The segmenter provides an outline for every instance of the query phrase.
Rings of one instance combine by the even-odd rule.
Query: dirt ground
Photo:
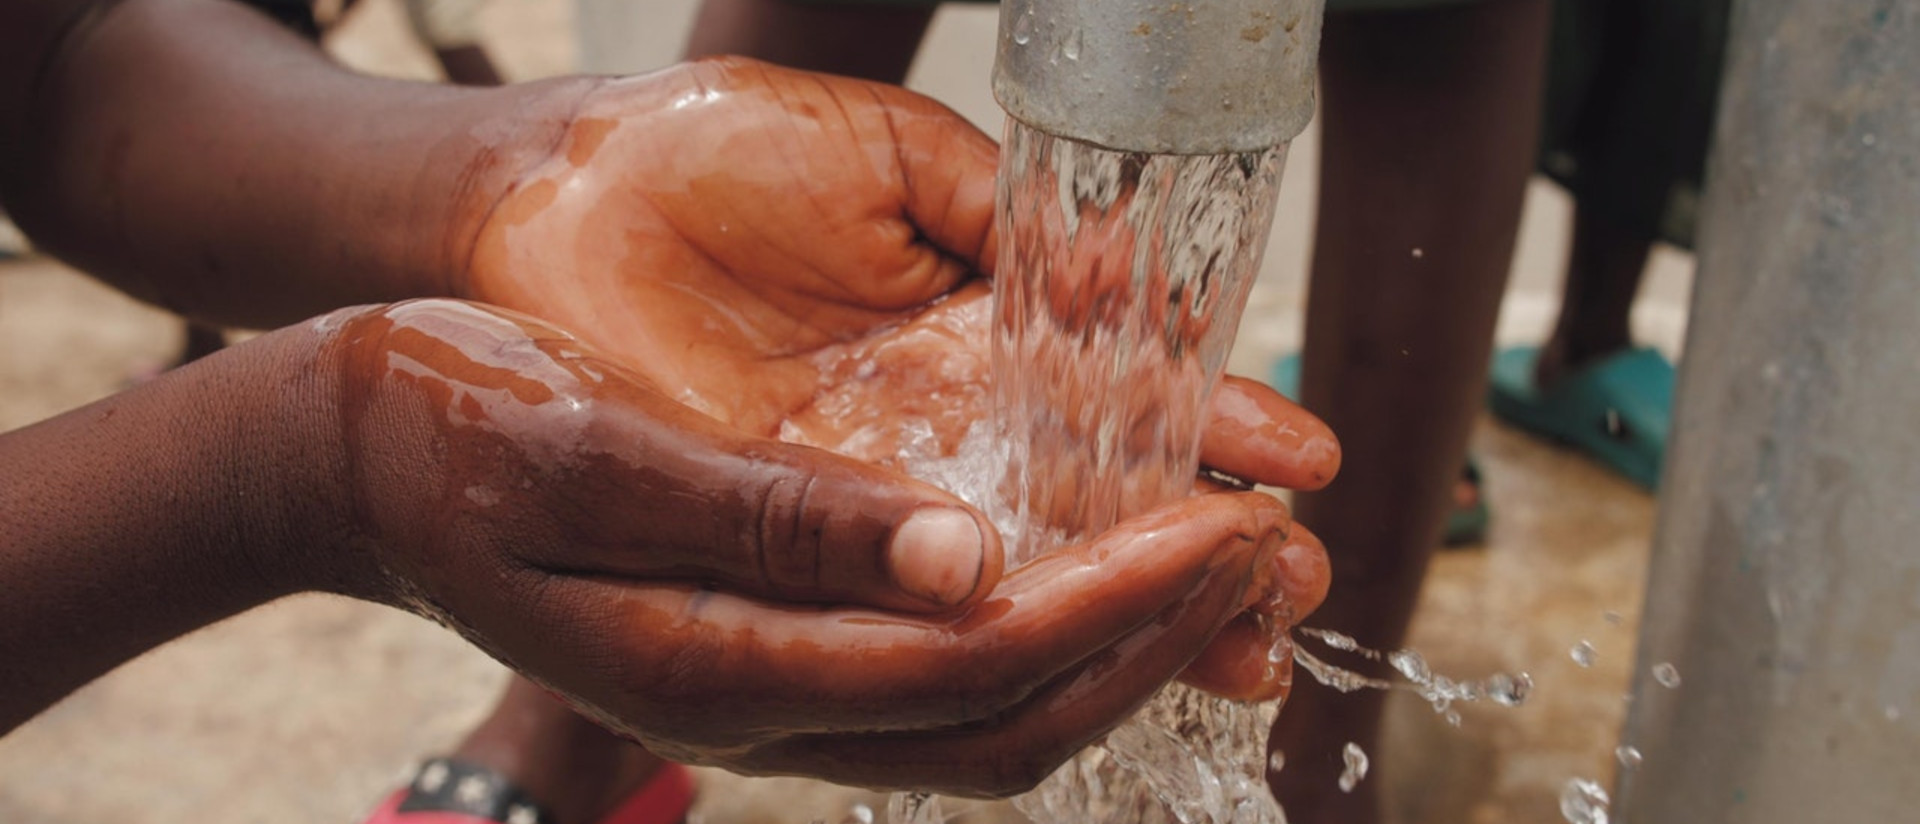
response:
[[[200,632],[139,659],[83,690],[0,742],[0,821],[39,824],[181,822],[349,822],[367,809],[418,759],[446,747],[483,713],[505,676],[498,666],[439,628],[407,614],[330,597],[292,598]],[[1394,706],[1389,746],[1372,757],[1399,821],[1485,823],[1558,821],[1558,793],[1572,777],[1611,781],[1653,514],[1652,499],[1590,463],[1488,422],[1474,436],[1495,518],[1488,545],[1440,555],[1433,567],[1411,643],[1443,674],[1472,678],[1497,670],[1527,670],[1537,683],[1533,699],[1520,709],[1468,706],[1456,730],[1412,698]],[[20,427],[113,393],[130,375],[165,361],[179,344],[180,323],[43,258],[0,263],[0,431]],[[1280,218],[1229,369],[1258,376],[1298,341],[1317,141],[1311,131],[1295,143]],[[799,780],[749,780],[705,770],[697,820],[719,824],[840,822],[854,802],[883,803],[859,793]],[[1546,184],[1535,184],[1500,331],[1503,342],[1539,340],[1550,323],[1565,242],[1566,202]],[[991,129],[999,120],[986,91],[993,22],[991,9],[947,8],[911,81]],[[565,0],[497,0],[487,11],[488,41],[514,78],[558,73],[576,64],[574,11]],[[372,0],[329,44],[344,60],[368,70],[413,77],[431,76],[431,63],[404,35],[391,0]],[[1662,249],[1635,316],[1637,335],[1673,353],[1681,340],[1692,261]],[[666,63],[689,18],[689,1],[650,2],[633,67]],[[1568,650],[1585,639],[1598,651],[1592,667],[1576,665]]]

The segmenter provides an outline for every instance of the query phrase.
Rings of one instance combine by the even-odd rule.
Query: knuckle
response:
[[[771,588],[819,586],[823,525],[809,515],[809,503],[818,481],[816,474],[783,467],[761,489],[752,527],[749,551],[760,582]]]

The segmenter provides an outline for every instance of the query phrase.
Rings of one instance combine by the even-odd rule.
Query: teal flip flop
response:
[[[1503,349],[1494,357],[1488,398],[1490,410],[1500,419],[1522,429],[1572,446],[1648,491],[1656,491],[1670,426],[1675,367],[1653,348],[1639,347],[1614,354],[1576,371],[1544,390],[1533,381],[1538,348],[1528,346]]]
[[[1470,454],[1461,472],[1461,479],[1471,484],[1478,493],[1472,506],[1463,506],[1456,503],[1450,507],[1442,536],[1442,542],[1445,547],[1456,548],[1484,543],[1490,525],[1491,515],[1484,494],[1481,470]],[[1298,399],[1301,367],[1301,358],[1297,352],[1282,357],[1272,368],[1269,385],[1290,399]]]

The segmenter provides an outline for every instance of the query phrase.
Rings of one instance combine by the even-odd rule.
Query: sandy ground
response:
[[[411,616],[332,597],[293,598],[192,635],[127,665],[0,741],[0,821],[39,824],[114,822],[348,822],[373,804],[418,757],[444,749],[483,712],[504,678],[502,669],[443,630]],[[1496,520],[1487,546],[1439,556],[1423,600],[1412,643],[1444,674],[1473,678],[1497,670],[1527,670],[1538,688],[1523,708],[1467,707],[1460,728],[1449,727],[1413,698],[1394,706],[1390,744],[1373,758],[1399,820],[1410,822],[1538,822],[1558,820],[1557,795],[1571,777],[1611,781],[1653,513],[1652,499],[1577,457],[1485,422],[1474,436]],[[129,374],[165,360],[178,345],[179,323],[45,259],[0,263],[0,430],[20,427],[114,392]],[[1229,369],[1257,376],[1298,341],[1317,140],[1311,131],[1295,144],[1280,218]],[[1503,342],[1538,340],[1550,323],[1565,240],[1566,201],[1554,189],[1535,184],[1500,332]],[[986,90],[992,10],[948,7],[910,81],[994,131],[1000,118]],[[755,781],[704,771],[700,821],[778,824],[840,821],[862,794],[798,780]],[[563,0],[496,0],[487,13],[488,42],[513,77],[562,73],[577,63],[574,10]],[[372,0],[330,43],[337,54],[357,67],[403,76],[430,77],[433,64],[404,37],[390,0]],[[597,37],[592,65],[640,69],[669,62],[690,17],[690,2],[637,3],[630,34]],[[1663,249],[1635,316],[1639,337],[1674,352],[1682,336],[1691,260]],[[1568,650],[1584,639],[1599,653],[1591,668],[1576,665]],[[631,47],[606,53],[609,39]]]

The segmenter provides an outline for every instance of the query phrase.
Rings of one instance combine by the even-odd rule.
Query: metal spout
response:
[[[997,100],[1012,117],[1043,131],[1118,150],[1171,154],[1213,154],[1262,150],[1287,142],[1305,129],[1314,109],[1314,82],[1323,0],[1006,0],[1002,5],[993,87]]]

